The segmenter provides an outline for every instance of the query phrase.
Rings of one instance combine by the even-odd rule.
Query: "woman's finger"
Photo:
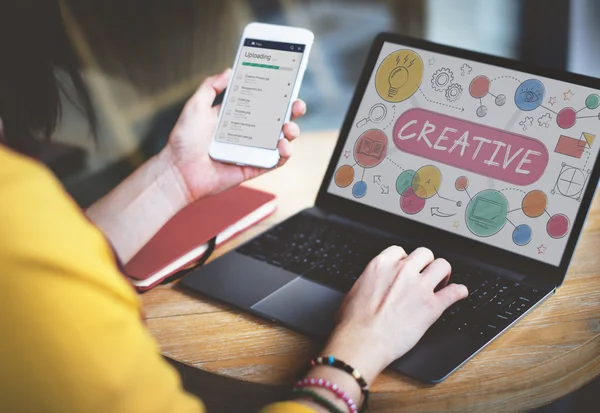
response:
[[[355,285],[356,288],[360,287],[369,295],[378,295],[382,296],[387,293],[394,280],[398,274],[400,263],[407,255],[404,249],[398,246],[390,246],[383,251],[377,256],[370,261],[364,272]]]
[[[306,110],[307,110],[306,104],[303,100],[299,99],[293,103],[292,108],[292,114],[291,119],[293,120],[298,118],[306,114]]]
[[[231,76],[231,69],[227,68],[226,70],[219,74],[210,77],[204,80],[195,93],[191,100],[203,107],[210,108],[218,94],[224,91],[228,84]]]
[[[450,284],[445,287],[436,293],[435,292],[435,296],[439,299],[440,304],[439,313],[440,314],[453,304],[459,300],[467,298],[469,293],[467,287],[463,285],[459,284]]]
[[[443,284],[439,287],[443,287],[447,284],[451,271],[451,266],[448,261],[442,258],[436,259],[430,264],[422,271],[422,275],[430,286],[433,291],[438,285]]]
[[[388,247],[379,254],[379,255],[384,256],[388,256],[392,259],[399,261],[407,257],[407,254],[403,248],[399,246],[394,245],[389,247]]]
[[[280,166],[284,164],[291,156],[293,151],[293,146],[291,142],[286,139],[281,139],[278,144],[278,148],[280,156],[280,160],[278,164],[278,166]]]
[[[283,130],[285,139],[289,141],[292,141],[297,138],[300,134],[300,129],[298,125],[294,122],[289,122],[284,125]]]
[[[431,263],[433,262],[434,258],[432,251],[424,247],[420,247],[416,249],[405,259],[406,263],[412,265],[414,269],[418,272],[420,272]]]

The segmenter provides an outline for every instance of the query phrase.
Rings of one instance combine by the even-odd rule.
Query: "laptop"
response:
[[[564,280],[600,175],[597,159],[600,148],[600,80],[391,34],[380,34],[373,43],[314,206],[299,213],[184,278],[182,284],[193,291],[316,338],[325,338],[331,332],[340,303],[370,260],[389,245],[400,245],[408,252],[422,245],[432,249],[436,257],[444,257],[454,266],[451,280],[468,286],[470,296],[448,308],[411,351],[393,363],[389,368],[428,383],[440,382],[552,295]]]

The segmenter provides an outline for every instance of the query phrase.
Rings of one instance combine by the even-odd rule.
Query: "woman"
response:
[[[55,17],[60,22],[59,7],[50,1],[13,0],[0,5],[0,49],[4,58],[0,65],[0,189],[0,380],[0,412],[201,412],[203,404],[183,391],[177,374],[161,357],[154,341],[144,327],[139,299],[120,272],[111,245],[121,261],[126,263],[171,216],[194,200],[220,192],[264,172],[258,169],[221,164],[211,160],[206,152],[216,124],[218,109],[210,107],[216,95],[226,87],[231,74],[230,70],[206,79],[186,105],[163,150],[83,214],[48,170],[20,153],[35,145],[34,136],[50,136],[59,112],[58,88],[53,73],[60,66],[73,76],[76,85],[82,85],[71,55],[58,55],[58,45],[66,39],[60,25],[45,33],[40,31]],[[337,325],[321,355],[332,356],[354,369],[354,375],[319,359],[307,374],[308,381],[297,392],[297,400],[265,406],[264,413],[352,411],[365,400],[361,387],[369,386],[388,364],[408,351],[447,307],[468,294],[465,286],[449,285],[434,293],[435,286],[446,281],[451,269],[449,264],[422,247],[408,255],[397,245],[384,251],[369,264],[344,301]],[[285,138],[279,144],[282,166],[291,154],[291,143],[299,134],[298,126],[293,121],[284,126]],[[304,115],[305,104],[298,100],[293,107],[293,118]],[[89,101],[80,86],[84,104]]]

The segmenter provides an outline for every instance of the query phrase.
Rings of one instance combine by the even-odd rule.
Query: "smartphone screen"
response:
[[[233,75],[233,79],[229,86],[227,99],[223,103],[222,115],[215,139],[218,142],[268,149],[275,149],[284,123],[287,110],[302,61],[305,45],[252,39],[245,39]]]

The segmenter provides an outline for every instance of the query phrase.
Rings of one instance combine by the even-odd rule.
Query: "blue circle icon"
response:
[[[515,103],[518,108],[524,111],[531,111],[536,109],[543,104],[545,93],[545,88],[542,82],[536,79],[529,79],[520,84],[515,93]]]
[[[367,185],[365,181],[358,181],[353,185],[352,192],[353,196],[357,198],[361,198],[365,196],[367,191]]]
[[[530,226],[525,224],[521,224],[514,229],[512,236],[513,241],[516,245],[521,246],[527,245],[531,241],[532,237],[532,230]]]

